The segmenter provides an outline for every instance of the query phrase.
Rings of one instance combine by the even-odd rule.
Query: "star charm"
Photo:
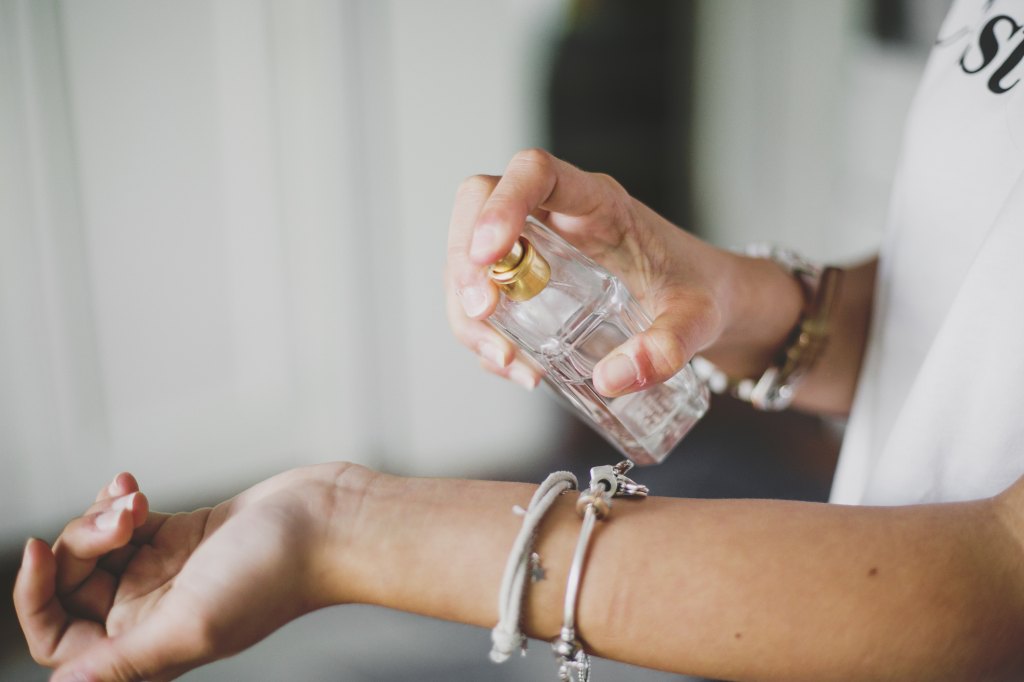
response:
[[[530,572],[531,582],[536,583],[546,578],[546,572],[540,563],[540,558],[538,553],[535,552],[530,555]]]

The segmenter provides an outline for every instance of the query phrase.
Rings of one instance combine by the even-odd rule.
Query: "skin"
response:
[[[305,582],[313,571],[309,563],[321,553],[317,549],[336,494],[328,469],[293,471],[274,477],[211,509],[172,515],[149,512],[144,496],[137,495],[134,507],[116,513],[115,526],[106,529],[100,519],[114,504],[139,490],[131,474],[121,474],[100,492],[94,505],[65,528],[52,550],[42,540],[28,540],[14,592],[15,606],[34,659],[50,667],[83,655],[86,673],[67,672],[66,679],[105,680],[170,679],[199,664],[242,650],[293,618],[328,603],[317,582]],[[264,596],[255,619],[249,606],[254,591]],[[305,530],[319,527],[319,537]]]
[[[583,580],[577,624],[588,651],[653,668],[734,680],[1010,680],[1024,675],[1024,478],[996,497],[967,503],[878,508],[751,500],[623,499],[597,528]],[[367,603],[489,627],[497,621],[497,592],[506,557],[521,520],[509,510],[529,501],[535,486],[474,481],[413,479],[381,475],[355,465],[335,464],[298,469],[276,476],[215,507],[172,516],[152,512],[131,475],[119,474],[84,515],[70,522],[52,549],[42,540],[29,540],[15,588],[14,601],[32,654],[61,680],[163,680],[245,648],[302,613],[331,604]],[[756,375],[770,363],[799,316],[804,301],[795,281],[774,264],[721,251],[677,229],[634,200],[609,177],[585,173],[539,150],[517,154],[502,177],[475,176],[462,183],[453,210],[446,275],[449,320],[458,339],[478,353],[487,369],[531,388],[540,379],[535,369],[483,321],[498,300],[485,267],[509,250],[527,213],[536,215],[622,279],[655,318],[653,327],[616,350],[595,369],[595,385],[607,395],[629,392],[670,377],[698,350],[736,376]],[[849,411],[866,337],[876,267],[872,262],[848,269],[833,318],[833,341],[797,396],[802,409],[839,414]],[[558,631],[568,567],[579,527],[572,496],[564,496],[545,519],[536,542],[548,577],[528,590],[525,621],[528,634],[550,640]]]
[[[577,623],[586,648],[598,655],[665,670],[736,680],[1014,680],[1024,675],[1024,486],[1023,480],[998,497],[969,503],[880,508],[769,501],[651,499],[615,502],[611,517],[598,525],[583,580]],[[97,515],[137,488],[133,478],[122,473],[85,514],[69,524],[52,550],[41,540],[29,541],[15,588],[15,605],[34,658],[57,669],[54,680],[167,680],[203,663],[241,651],[300,614],[329,604],[368,603],[491,628],[497,620],[497,594],[507,552],[521,521],[510,508],[527,503],[536,487],[524,484],[404,478],[382,475],[354,465],[338,464],[296,469],[268,480],[217,507],[173,516],[147,512],[144,503],[120,513],[115,528],[99,529]],[[560,499],[541,527],[536,547],[548,576],[527,591],[526,632],[547,640],[558,634],[567,569],[579,527],[573,494]]]

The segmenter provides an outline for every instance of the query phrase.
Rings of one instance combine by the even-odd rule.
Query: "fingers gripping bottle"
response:
[[[501,291],[500,302],[488,322],[511,339],[543,368],[547,385],[579,411],[593,427],[632,461],[640,465],[659,464],[708,409],[708,390],[688,365],[667,381],[639,392],[609,399],[594,390],[592,376],[595,365],[614,348],[650,326],[651,321],[621,281],[530,216],[518,241],[510,252],[491,267],[489,274]]]

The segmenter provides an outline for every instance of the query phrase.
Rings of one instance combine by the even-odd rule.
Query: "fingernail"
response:
[[[128,510],[132,510],[138,493],[133,493],[116,499],[111,506],[111,510],[115,511]]]
[[[479,261],[487,259],[492,256],[495,248],[501,240],[501,231],[498,226],[491,224],[484,224],[475,231],[471,244],[470,251],[471,260]]]
[[[118,474],[110,483],[107,488],[108,492],[111,496],[116,496],[119,494],[120,488],[118,481],[120,474]]]
[[[531,391],[538,385],[538,381],[534,374],[525,368],[519,365],[514,365],[509,371],[508,377],[515,383]]]
[[[487,306],[487,298],[483,290],[478,287],[467,287],[456,291],[461,303],[467,316],[472,317],[476,317],[483,313]]]
[[[638,369],[634,361],[629,356],[620,353],[613,356],[604,363],[601,370],[601,383],[608,392],[617,393],[625,390],[636,384],[639,378]]]
[[[122,511],[118,510],[119,511],[108,511],[97,516],[94,523],[97,529],[104,531],[110,530],[116,527],[120,518]]]
[[[32,543],[36,538],[30,536],[26,541],[24,546],[23,553],[23,563],[28,555],[29,550]]]
[[[480,344],[479,350],[479,354],[493,364],[499,367],[505,367],[508,363],[504,351],[495,343],[486,341]]]

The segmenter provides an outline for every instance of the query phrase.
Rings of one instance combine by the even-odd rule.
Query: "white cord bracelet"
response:
[[[525,654],[526,638],[521,631],[521,611],[532,549],[539,524],[556,499],[564,492],[578,488],[577,478],[569,472],[560,471],[550,474],[535,492],[525,513],[522,526],[513,544],[503,576],[499,597],[499,621],[492,631],[492,649],[489,657],[496,663],[503,663],[517,647]]]
[[[581,492],[577,504],[577,510],[584,518],[568,575],[563,615],[563,624],[559,636],[552,641],[552,647],[559,665],[558,678],[561,682],[589,682],[591,670],[590,659],[576,635],[576,614],[579,592],[588,548],[597,520],[606,518],[610,512],[613,497],[647,497],[648,488],[633,481],[624,475],[634,466],[628,459],[614,466],[603,466],[591,468],[590,488]]]

